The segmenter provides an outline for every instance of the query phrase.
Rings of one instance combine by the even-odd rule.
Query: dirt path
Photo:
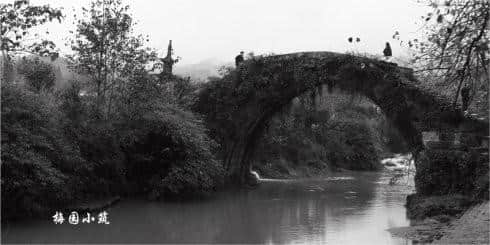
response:
[[[489,244],[490,220],[490,206],[488,201],[484,203],[476,206],[465,212],[463,216],[458,219],[454,220],[444,232],[444,234],[440,240],[437,240],[433,243],[442,244]]]

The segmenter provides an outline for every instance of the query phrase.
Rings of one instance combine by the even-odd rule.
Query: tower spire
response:
[[[167,55],[166,57],[173,58],[171,57],[172,55],[173,50],[172,45],[172,40],[169,40],[168,48],[167,51]]]
[[[163,69],[162,74],[167,75],[172,75],[172,70],[173,66],[178,60],[172,58],[173,49],[172,44],[172,40],[169,40],[168,48],[166,57],[162,59],[161,60],[163,64]]]

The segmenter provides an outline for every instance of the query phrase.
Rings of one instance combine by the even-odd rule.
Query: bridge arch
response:
[[[453,127],[463,120],[462,114],[452,108],[451,103],[425,90],[419,88],[419,83],[414,77],[410,69],[400,67],[395,64],[363,57],[329,52],[309,52],[254,58],[244,63],[241,67],[228,73],[222,78],[210,82],[200,91],[196,110],[204,114],[207,125],[211,131],[211,135],[220,143],[222,148],[220,154],[232,181],[245,182],[251,165],[250,161],[258,141],[264,132],[265,126],[272,116],[301,94],[318,89],[324,85],[351,93],[364,95],[380,107],[386,116],[399,130],[413,152],[417,152],[423,149],[421,132],[446,127]]]

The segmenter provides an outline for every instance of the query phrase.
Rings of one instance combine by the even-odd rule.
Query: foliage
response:
[[[369,128],[367,124],[360,122],[338,122],[338,127],[340,127],[342,131],[335,130],[321,129],[323,132],[319,136],[325,144],[324,146],[327,151],[327,155],[330,156],[332,164],[335,167],[354,170],[375,170],[380,168],[379,162],[382,151],[379,146],[381,143],[379,139],[372,135],[374,133],[371,128]]]
[[[444,218],[440,216],[453,216],[457,214],[461,213],[468,209],[471,205],[471,201],[467,197],[460,194],[454,194],[431,196],[427,196],[421,195],[417,193],[407,196],[407,214],[408,218],[418,220],[422,220],[431,217],[436,219],[439,217]]]
[[[489,48],[488,24],[490,16],[490,3],[486,1],[446,1],[428,0],[427,3],[431,9],[428,14],[422,17],[423,21],[424,39],[420,40],[416,38],[405,43],[415,52],[414,61],[415,68],[430,81],[435,82],[439,86],[443,86],[454,94],[453,107],[455,107],[463,84],[469,82],[474,94],[484,92],[488,90],[490,79],[488,68],[489,60]],[[396,32],[393,38],[400,39],[400,34]]]
[[[379,161],[382,154],[390,150],[389,144],[394,144],[387,140],[398,141],[399,146],[396,150],[402,151],[407,149],[402,145],[403,139],[393,130],[389,130],[389,122],[377,111],[375,106],[365,98],[358,98],[334,91],[332,93],[320,95],[313,98],[317,101],[313,107],[309,94],[304,95],[299,100],[294,100],[290,108],[285,109],[281,114],[274,116],[254,155],[254,168],[267,177],[290,177],[291,173],[296,173],[313,168],[315,173],[322,173],[337,169],[366,170],[371,170],[379,168]]]
[[[172,80],[164,82],[144,74],[134,76],[134,82],[129,82],[127,96],[119,99],[121,103],[117,106],[120,113],[120,131],[123,135],[121,139],[121,146],[126,156],[128,164],[128,180],[138,182],[142,189],[149,189],[159,196],[165,194],[177,194],[192,193],[210,190],[218,185],[221,177],[220,166],[211,153],[217,144],[209,138],[201,120],[193,114],[180,108],[175,102],[182,101],[182,97],[175,96],[184,92],[172,86],[186,80],[176,77]]]
[[[45,212],[48,207],[58,207],[72,199],[73,189],[67,188],[69,181],[67,173],[73,170],[77,164],[82,161],[74,150],[63,139],[62,133],[56,127],[55,116],[52,109],[40,96],[11,85],[2,85],[2,123],[1,127],[2,135],[2,151],[1,155],[2,163],[2,205],[4,217],[21,216],[30,216],[36,213]]]
[[[173,88],[172,88],[170,97],[175,99],[172,103],[177,104],[183,108],[187,109],[191,109],[192,105],[196,103],[195,102],[196,97],[194,92],[198,90],[202,85],[196,83],[191,80],[190,77],[186,78],[176,77],[175,75],[171,81],[167,81],[173,84]]]
[[[37,57],[33,59],[23,57],[20,62],[17,66],[18,73],[23,75],[26,80],[28,86],[35,92],[39,92],[43,90],[51,91],[54,85],[56,77],[54,73],[53,68],[50,64],[42,61]]]
[[[75,37],[72,41],[72,48],[75,53],[72,58],[73,62],[73,67],[79,72],[90,75],[92,82],[90,85],[91,91],[95,91],[97,98],[96,106],[98,110],[105,110],[106,117],[110,113],[112,100],[112,96],[117,93],[123,93],[126,89],[126,79],[134,73],[144,71],[146,66],[149,61],[155,58],[155,53],[143,47],[145,39],[141,36],[133,36],[134,21],[129,13],[129,6],[122,4],[121,0],[97,0],[92,2],[89,9],[83,8],[83,19],[78,19],[77,28],[77,33]]]
[[[201,122],[190,113],[172,106],[164,106],[160,108],[148,111],[144,115],[129,122],[122,140],[122,147],[128,159],[128,179],[139,181],[139,185],[162,194],[187,194],[210,190],[218,185],[221,173],[220,168],[211,151],[216,145],[213,141],[209,139]]]
[[[82,86],[79,81],[70,81],[66,87],[57,93],[57,97],[59,101],[59,109],[71,126],[75,128],[82,122],[85,117],[86,119],[87,108],[83,108],[85,104],[80,95]]]
[[[30,44],[25,44],[26,38],[29,34],[29,30],[37,26],[56,20],[61,21],[63,17],[60,9],[50,7],[49,5],[39,6],[30,5],[28,0],[15,0],[13,4],[0,4],[1,34],[1,44],[0,48],[2,51],[11,52],[19,51],[24,52],[31,52],[42,55],[52,54],[54,47],[54,43],[50,41],[44,40]]]
[[[35,216],[76,203],[77,201],[117,194],[134,193],[152,193],[157,196],[195,195],[215,190],[222,182],[222,167],[212,154],[213,149],[218,145],[209,138],[200,119],[192,113],[181,109],[177,105],[173,105],[161,94],[165,92],[164,86],[159,87],[158,81],[146,75],[135,76],[131,94],[118,99],[114,117],[109,120],[102,120],[95,117],[89,106],[95,98],[80,95],[81,84],[75,82],[55,93],[34,93],[17,84],[7,84],[2,86],[2,192],[10,198],[2,198],[2,210],[7,218]]]
[[[12,82],[12,52],[13,54],[26,52],[43,56],[49,56],[53,59],[57,58],[58,54],[55,50],[55,44],[51,41],[41,38],[36,34],[33,42],[27,39],[31,30],[36,27],[52,21],[56,19],[61,22],[63,17],[60,9],[50,7],[49,5],[39,6],[30,5],[28,0],[15,0],[13,4],[0,3],[0,49],[2,57],[2,71],[0,75],[2,83],[7,81]]]
[[[488,181],[486,183],[480,183],[482,176],[488,177],[488,159],[483,158],[475,152],[467,151],[462,151],[435,149],[431,149],[425,151],[416,167],[417,169],[415,181],[417,192],[422,195],[437,195],[454,194],[456,193],[476,198],[478,197],[485,196],[485,192],[488,192]]]

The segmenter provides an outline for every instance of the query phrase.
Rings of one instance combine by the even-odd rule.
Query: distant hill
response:
[[[186,77],[191,77],[194,81],[201,82],[206,81],[208,77],[213,76],[218,76],[218,70],[221,66],[226,65],[232,65],[232,63],[228,63],[222,62],[216,59],[207,59],[195,64],[186,64],[184,65],[176,64],[174,68],[174,74]],[[68,60],[61,57],[52,62],[49,58],[41,58],[45,61],[53,65],[57,77],[56,87],[61,87],[70,80],[75,80],[84,81],[88,79],[87,77],[79,75],[69,69],[68,64]]]
[[[202,82],[206,81],[208,77],[213,76],[217,76],[219,75],[218,71],[220,67],[225,66],[230,66],[234,64],[230,62],[228,63],[213,58],[209,58],[211,59],[206,59],[198,63],[192,64],[186,64],[184,65],[176,64],[174,68],[174,74],[186,77],[191,77],[195,81]]]
[[[176,64],[174,68],[174,74],[179,75],[185,77],[191,77],[192,80],[198,82],[205,82],[210,77],[215,76],[219,76],[219,72],[220,67],[225,66],[233,66],[233,62],[224,62],[214,58],[210,58],[194,64]],[[60,57],[53,61],[47,57],[39,57],[44,61],[52,65],[56,76],[55,88],[60,88],[64,87],[69,81],[74,80],[84,82],[90,79],[86,76],[80,75],[70,69],[68,60],[64,57]]]

